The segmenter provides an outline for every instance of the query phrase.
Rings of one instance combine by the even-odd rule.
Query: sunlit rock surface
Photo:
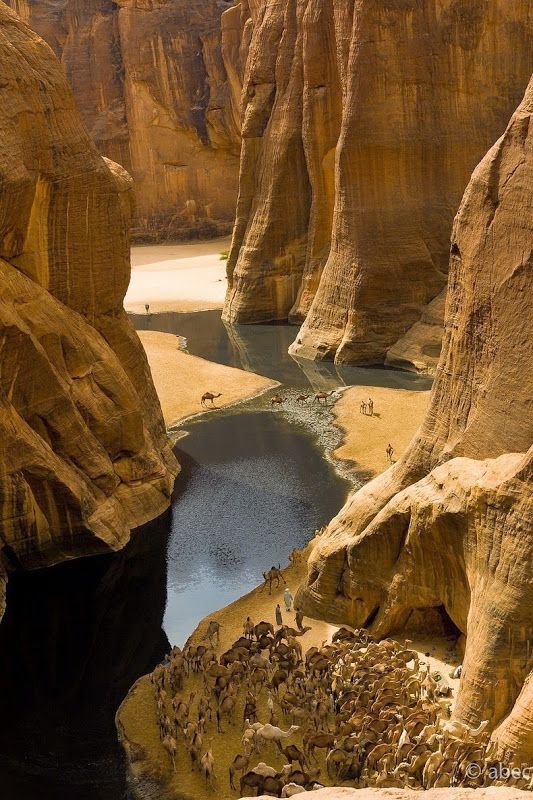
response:
[[[380,636],[402,629],[414,609],[441,607],[467,638],[462,677],[454,715],[472,726],[488,718],[501,750],[517,760],[533,758],[530,645],[533,635],[533,590],[531,582],[531,555],[533,551],[533,416],[531,410],[532,287],[531,220],[533,176],[533,82],[502,138],[493,146],[473,174],[454,223],[443,349],[426,420],[406,455],[389,470],[354,494],[318,541],[310,560],[308,577],[296,601],[311,615],[357,626],[365,624]]]
[[[436,4],[430,0],[382,0],[370,3],[353,0],[311,0],[282,3],[266,0],[250,4],[244,47],[250,39],[244,86],[240,191],[233,245],[228,264],[229,286],[224,315],[229,322],[251,322],[286,319],[304,323],[291,350],[295,356],[363,364],[383,363],[394,344],[419,322],[426,306],[445,288],[452,221],[472,170],[502,131],[524,93],[533,63],[529,3],[524,0],[445,0]],[[392,352],[389,362],[431,372],[438,357],[440,326],[423,320],[401,352]]]
[[[100,157],[84,130],[67,83],[50,48],[0,2],[0,442],[0,488],[1,574],[13,568],[35,568],[80,555],[121,547],[129,539],[130,529],[150,520],[167,507],[177,466],[170,448],[144,352],[121,306],[129,280],[129,227],[131,208],[131,179],[121,167]]]
[[[239,142],[239,112],[242,75],[236,48],[235,24],[230,21],[222,28],[221,16],[231,3],[224,0],[67,0],[7,0],[9,4],[51,45],[62,62],[83,120],[99,151],[122,165],[134,176],[137,211],[134,220],[135,239],[162,241],[172,237],[209,236],[231,232],[237,195]],[[229,75],[224,64],[226,51],[231,55]]]

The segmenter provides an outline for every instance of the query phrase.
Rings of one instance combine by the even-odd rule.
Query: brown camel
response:
[[[210,392],[205,392],[207,393],[204,393],[201,399],[201,405],[205,407],[206,401],[210,401],[213,406],[214,404],[214,400],[217,398],[222,396],[222,393],[214,394]]]
[[[309,400],[310,395],[300,395],[296,398],[296,402],[299,403],[305,402],[308,398]]]
[[[275,589],[279,587],[281,580],[285,585],[286,583],[285,579],[281,571],[281,565],[279,565],[277,569],[274,565],[268,572],[263,572],[264,583],[260,591],[263,591],[267,584],[269,585],[269,594],[273,593],[272,592],[272,585],[273,581],[276,581],[276,585]]]
[[[327,398],[333,394],[334,390],[329,391],[331,392],[324,392],[322,391],[315,394],[314,398],[314,402],[319,402],[324,401],[325,404],[327,404]]]
[[[285,402],[286,402],[287,398],[279,395],[274,395],[271,399],[271,405],[281,405]]]

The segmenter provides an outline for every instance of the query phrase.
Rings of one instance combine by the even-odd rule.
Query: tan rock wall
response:
[[[229,4],[215,0],[155,0],[151,2],[136,0],[11,0],[7,2],[49,43],[61,59],[84,122],[100,152],[124,166],[134,176],[137,212],[133,223],[136,239],[157,239],[226,233],[232,228],[237,191],[239,140],[239,117],[235,113],[236,95],[240,95],[241,72],[234,57],[231,77],[227,75],[222,52],[221,14]]]
[[[84,130],[70,90],[52,51],[0,2],[0,311],[0,528],[2,574],[16,566],[31,568],[124,545],[131,530],[167,508],[177,467],[166,434],[144,352],[121,306],[129,280],[129,226],[132,203],[130,178],[122,168],[101,158]]]
[[[427,418],[403,459],[351,497],[317,543],[310,560],[308,577],[296,600],[312,615],[357,626],[367,624],[380,636],[404,627],[413,609],[441,606],[467,638],[463,672],[454,714],[470,725],[489,718],[492,726],[501,723],[494,736],[508,756],[527,760],[533,758],[528,680],[533,629],[533,591],[530,578],[533,543],[532,461],[533,422],[529,368],[533,338],[532,317],[532,284],[533,90],[533,81],[506,131],[476,168],[463,198],[453,229],[443,346]]]
[[[291,350],[297,356],[355,363],[383,363],[388,350],[420,319],[424,308],[445,287],[452,220],[472,170],[505,125],[527,85],[533,61],[528,1],[394,0],[366,3],[359,0],[334,0],[279,3],[263,0],[251,14],[252,34],[245,80],[240,199],[235,236],[228,267],[230,283],[224,318],[234,322],[286,319],[305,322]],[[405,351],[392,355],[396,363],[431,352],[421,368],[435,363],[433,325],[419,328]]]

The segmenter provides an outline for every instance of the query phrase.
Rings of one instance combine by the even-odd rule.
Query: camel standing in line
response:
[[[210,392],[205,392],[207,393],[204,393],[201,399],[201,405],[205,407],[207,401],[210,401],[213,406],[214,404],[214,400],[223,395],[221,393],[215,394],[214,394]]]
[[[285,398],[279,395],[276,395],[271,398],[271,405],[283,405],[283,403],[285,403],[287,398]]]

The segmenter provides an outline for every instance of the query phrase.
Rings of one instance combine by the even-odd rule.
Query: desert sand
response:
[[[385,470],[390,464],[387,459],[386,448],[390,442],[394,450],[393,462],[402,456],[424,418],[429,402],[430,391],[414,391],[399,389],[366,386],[348,388],[334,406],[335,423],[343,432],[343,443],[333,454],[336,458],[352,462],[356,471],[366,478],[371,478]],[[368,402],[370,396],[374,402],[374,416],[361,414],[360,401]]]
[[[221,253],[229,250],[232,239],[225,237],[207,241],[169,245],[145,246],[133,247],[131,251],[131,279],[124,303],[126,310],[131,313],[145,312],[145,304],[149,304],[151,312],[187,312],[222,308],[226,290],[226,261],[220,259]]]
[[[211,786],[206,785],[199,772],[190,769],[188,757],[180,746],[177,758],[178,770],[173,774],[167,755],[161,746],[157,728],[157,719],[152,686],[148,676],[144,676],[135,685],[117,713],[119,734],[131,754],[135,754],[130,765],[131,774],[145,786],[153,782],[153,792],[168,792],[170,796],[208,800],[216,796],[220,800],[231,800],[239,794],[230,790],[227,781],[227,768],[234,755],[242,750],[241,738],[242,698],[239,703],[236,725],[223,723],[224,735],[208,739],[215,758],[215,772],[218,778],[215,795]],[[201,622],[188,641],[193,645],[204,641],[209,620],[217,620],[220,624],[220,642],[216,649],[220,655],[243,633],[243,623],[249,615],[255,623],[263,620],[275,623],[275,607],[278,602],[282,608],[283,622],[295,627],[294,612],[287,613],[284,609],[283,594],[286,585],[282,584],[269,594],[268,588],[258,587],[221,610],[215,612]],[[453,646],[450,639],[432,637],[432,641],[415,639],[410,646],[419,651],[422,661],[429,662],[432,672],[437,671],[443,675],[443,681],[452,687],[453,694],[449,701],[452,705],[459,681],[449,678],[450,670],[459,663],[458,657],[448,660],[446,654]],[[312,628],[299,639],[304,651],[330,640],[337,627],[318,620],[305,618],[303,624]],[[282,573],[293,595],[305,575],[307,558],[313,543],[309,544],[297,563],[286,568]],[[201,676],[192,674],[182,694],[187,697],[190,691],[202,692]],[[282,762],[271,746],[258,759],[281,766]],[[265,694],[259,697],[259,718],[264,722],[268,717]]]
[[[180,349],[180,338],[171,334],[154,331],[139,331],[139,336],[147,355],[155,387],[162,407],[165,423],[169,428],[185,419],[212,407],[208,402],[205,410],[201,404],[201,398],[204,392],[221,393],[222,397],[216,399],[212,408],[221,408],[248,399],[276,386],[276,382],[258,375],[212,362],[187,354]]]

